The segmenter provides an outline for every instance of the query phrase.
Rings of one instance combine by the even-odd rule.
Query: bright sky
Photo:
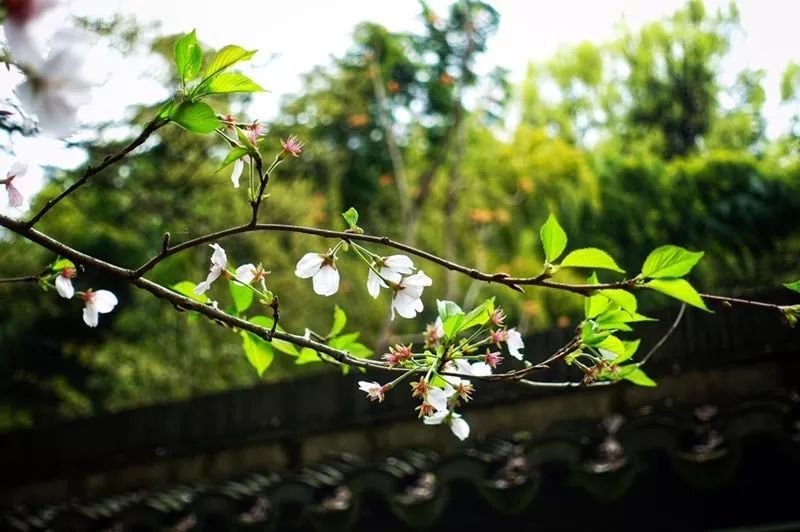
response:
[[[269,0],[71,0],[70,11],[80,15],[111,17],[115,12],[134,16],[144,24],[157,22],[163,34],[186,32],[196,27],[200,41],[215,48],[230,43],[260,50],[249,74],[271,92],[256,95],[250,118],[270,119],[275,113],[282,95],[302,90],[300,74],[328,61],[330,56],[343,53],[349,46],[354,25],[368,19],[398,31],[420,27],[418,2],[411,0],[376,1],[372,0],[297,0],[293,2]],[[668,14],[685,4],[682,0],[558,0],[554,2],[519,0],[496,0],[492,3],[502,16],[499,29],[481,63],[485,71],[499,65],[510,69],[515,82],[522,80],[528,62],[545,60],[560,47],[584,41],[601,42],[613,38],[619,22],[635,27]],[[776,136],[786,129],[791,111],[780,105],[779,88],[781,73],[790,60],[800,61],[796,26],[800,16],[800,2],[789,0],[738,0],[743,33],[735,37],[732,53],[724,68],[723,81],[730,81],[742,68],[764,68],[766,72],[768,135]],[[92,59],[107,83],[97,89],[92,103],[80,115],[87,122],[124,118],[127,105],[164,99],[168,93],[153,80],[152,73],[159,69],[146,61],[123,59],[109,52],[94,50]],[[81,163],[83,155],[79,150],[66,150],[59,142],[19,139],[13,147],[20,156],[38,164],[71,167]],[[20,187],[26,195],[40,188],[41,171],[35,166]],[[0,97],[7,94],[16,79],[0,72]],[[431,0],[434,9],[444,13],[449,1]],[[709,10],[728,3],[718,0],[706,0]],[[3,161],[0,167],[3,172],[9,161]]]

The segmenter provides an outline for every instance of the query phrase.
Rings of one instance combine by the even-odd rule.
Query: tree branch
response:
[[[30,276],[25,276],[6,278],[0,278],[0,284],[20,283],[29,282],[38,282],[40,278],[38,275],[28,275]]]
[[[636,277],[616,282],[593,284],[572,284],[553,281],[545,274],[528,277],[514,277],[505,272],[487,273],[449,260],[407,244],[393,240],[385,236],[363,234],[287,224],[248,224],[236,226],[206,234],[173,246],[163,247],[159,253],[135,270],[129,270],[133,278],[142,276],[168,257],[182,251],[234,235],[262,231],[272,231],[307,234],[327,238],[368,242],[396,249],[427,260],[446,269],[458,272],[478,281],[501,284],[519,292],[524,292],[523,286],[536,286],[570,292],[586,296],[599,290],[616,289],[630,290],[645,288]],[[720,302],[727,302],[777,310],[781,309],[782,305],[708,294],[700,294],[704,299]]]

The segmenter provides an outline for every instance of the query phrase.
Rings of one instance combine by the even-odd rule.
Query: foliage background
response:
[[[522,86],[511,86],[502,68],[479,78],[472,69],[502,17],[488,3],[461,0],[440,14],[421,4],[424,32],[395,33],[368,21],[357,27],[350,52],[306,74],[303,91],[285,99],[261,147],[267,158],[280,149],[279,139],[297,133],[307,144],[302,158],[283,164],[273,182],[262,220],[341,229],[340,211],[356,206],[366,232],[391,236],[484,270],[536,275],[542,262],[537,230],[550,211],[555,212],[576,246],[597,245],[609,251],[623,267],[635,269],[650,249],[668,242],[707,252],[692,281],[707,291],[750,294],[796,277],[800,255],[800,109],[790,129],[776,139],[765,137],[763,71],[741,71],[731,87],[720,82],[720,68],[738,23],[735,6],[713,13],[694,0],[669,17],[637,29],[622,28],[613,42],[578,44],[530,68]],[[27,425],[256,384],[261,380],[244,357],[238,337],[220,326],[197,321],[130,287],[86,272],[89,285],[113,289],[121,303],[96,331],[82,326],[79,308],[33,287],[0,286],[0,426]],[[155,252],[166,230],[177,240],[242,222],[250,211],[242,191],[232,189],[226,171],[215,172],[224,152],[215,136],[199,137],[169,126],[123,164],[111,168],[45,218],[41,229],[84,251],[129,266],[139,265]],[[349,256],[340,261],[343,281],[339,297],[323,299],[293,275],[295,262],[307,251],[325,251],[328,243],[306,236],[263,233],[227,239],[224,244],[235,264],[260,261],[273,272],[268,285],[280,296],[284,328],[328,330],[335,302],[347,310],[350,330],[361,330],[363,342],[378,347],[386,334],[404,335],[420,329],[431,317],[434,298],[452,298],[466,307],[493,294],[523,331],[576,325],[582,306],[581,297],[536,290],[521,295],[452,275],[417,261],[434,280],[422,321],[387,327],[388,299],[372,300],[365,291],[365,267]],[[4,276],[36,272],[53,259],[34,246],[3,235],[0,272]],[[205,278],[210,250],[200,248],[169,259],[150,276],[166,285]],[[326,368],[280,355],[263,377],[267,380],[284,379]],[[126,21],[98,27],[119,47],[141,44],[142,36]],[[800,105],[800,64],[788,64],[781,88],[785,102]],[[86,147],[95,161],[121,145],[101,128]],[[53,171],[36,205],[75,179],[74,172]],[[176,35],[143,43],[169,59]],[[230,104],[242,120],[249,120],[246,98]],[[227,301],[227,287],[215,286],[212,298]],[[141,124],[155,109],[139,108],[136,119]],[[220,99],[214,106],[222,111],[230,101]]]

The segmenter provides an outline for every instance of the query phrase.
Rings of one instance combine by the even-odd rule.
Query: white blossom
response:
[[[379,383],[374,381],[370,382],[364,381],[359,381],[358,385],[360,390],[365,392],[370,400],[382,402],[384,398],[384,390],[383,386]]]
[[[508,350],[510,355],[519,360],[523,360],[523,354],[519,351],[524,348],[524,345],[521,334],[515,329],[513,328],[507,330],[507,338],[506,342]]]
[[[431,415],[423,418],[423,422],[427,425],[438,425],[446,422],[449,426],[454,435],[462,441],[466,439],[470,433],[470,428],[468,423],[458,414],[454,412],[450,412],[446,411],[439,411]]]
[[[334,263],[334,257],[329,254],[307,253],[298,262],[296,266],[295,275],[301,279],[312,278],[314,292],[323,296],[329,296],[335,294],[338,290],[340,278],[339,273]]]
[[[458,358],[449,362],[445,369],[465,375],[481,377],[491,375],[492,371],[491,367],[484,362],[480,362],[480,361],[472,363],[462,358]]]
[[[225,272],[227,267],[227,256],[225,251],[222,247],[215,243],[209,246],[214,249],[214,251],[211,257],[211,266],[208,274],[206,280],[198,284],[194,289],[195,294],[200,295],[204,293],[210,288],[211,284]]]
[[[4,31],[8,47],[14,62],[24,65],[38,64],[45,55],[47,40],[47,36],[39,25],[45,13],[60,4],[60,0],[17,0],[19,1],[6,3],[7,17],[4,24]]]
[[[404,278],[400,281],[395,289],[395,293],[391,305],[391,319],[393,320],[395,316],[395,311],[405,318],[414,318],[417,314],[423,310],[423,304],[421,300],[421,296],[424,288],[432,285],[432,280],[421,270],[416,273]]]
[[[435,387],[431,387],[427,392],[425,400],[438,412],[444,411],[448,411],[448,400],[455,393],[455,389],[448,384],[443,388]]]
[[[235,279],[243,284],[248,285],[252,283],[255,278],[257,274],[258,270],[253,264],[248,263],[240,266],[235,270]]]
[[[65,268],[62,272],[57,275],[54,283],[58,294],[62,297],[70,300],[74,294],[74,288],[71,281],[74,271],[72,268]]]
[[[116,296],[112,292],[105,290],[101,290],[95,291],[89,290],[83,294],[85,305],[83,311],[83,321],[90,327],[96,327],[98,324],[99,314],[103,314],[110,313],[118,303]]]
[[[86,41],[82,34],[74,31],[60,31],[54,38],[48,54],[43,58],[29,57],[23,68],[28,78],[14,90],[23,106],[37,116],[41,132],[57,137],[63,137],[70,133],[76,125],[78,109],[89,102],[92,83],[86,75],[84,61],[87,54]],[[20,38],[19,46],[23,47],[24,38]],[[33,55],[35,51],[29,50],[25,55]]]
[[[367,288],[368,292],[373,298],[377,298],[381,287],[387,287],[384,279],[397,284],[401,279],[403,275],[407,275],[412,273],[414,269],[414,265],[410,258],[404,255],[393,255],[386,257],[382,257],[377,260],[369,270],[367,281]]]
[[[14,186],[13,181],[17,178],[26,174],[27,170],[27,164],[21,161],[15,161],[11,166],[8,171],[5,179],[0,182],[5,185],[8,198],[8,203],[10,207],[16,208],[21,206],[24,202],[24,198],[20,191]]]

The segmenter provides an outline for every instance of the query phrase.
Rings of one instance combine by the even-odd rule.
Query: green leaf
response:
[[[646,259],[642,268],[642,277],[658,279],[682,277],[689,273],[692,269],[703,256],[705,252],[692,252],[678,246],[666,245],[653,250]]]
[[[347,223],[350,228],[354,228],[357,226],[359,215],[356,209],[351,206],[349,209],[341,214],[344,219]]]
[[[276,338],[273,338],[270,343],[273,347],[279,351],[292,356],[299,356],[299,351],[295,345],[287,341]],[[271,330],[274,321],[271,317],[261,315],[250,318],[249,321],[254,324],[262,327],[266,329]],[[282,326],[278,325],[275,330],[283,332]]]
[[[437,308],[439,316],[443,322],[447,320],[450,316],[460,314],[464,314],[463,310],[455,303],[451,301],[443,300],[437,300]]]
[[[559,258],[566,247],[568,240],[565,232],[558,222],[555,216],[551,213],[545,223],[540,229],[540,236],[546,260],[551,263]]]
[[[483,303],[465,315],[464,323],[461,326],[461,330],[465,330],[475,326],[481,326],[488,322],[495,308],[494,301],[494,297],[491,297],[483,302]]]
[[[264,340],[246,331],[241,331],[242,343],[243,349],[248,360],[256,370],[259,376],[262,376],[265,370],[270,366],[274,359],[274,351],[272,345]]]
[[[624,353],[620,355],[612,361],[612,365],[617,365],[630,359],[637,351],[640,345],[641,341],[640,339],[629,341],[622,341],[624,348]]]
[[[256,52],[256,50],[249,51],[235,45],[228,45],[219,50],[203,74],[203,82],[206,83],[210,78],[238,62],[251,58]]]
[[[354,342],[349,344],[345,349],[351,354],[358,357],[365,358],[372,356],[373,350],[363,344],[359,342]]]
[[[685,279],[654,279],[645,284],[645,286],[681,301],[706,311],[709,311],[704,302],[696,290]]]
[[[247,148],[241,147],[233,147],[217,169],[217,171],[221,170],[235,161],[248,154],[249,152]]]
[[[53,263],[52,267],[52,271],[59,272],[63,270],[68,268],[75,269],[74,263],[68,259],[62,258]]]
[[[625,347],[622,341],[615,336],[609,335],[600,342],[594,344],[593,347],[610,352],[617,356],[625,354]],[[617,357],[606,357],[612,360]],[[603,358],[606,358],[605,354]]]
[[[295,361],[295,365],[303,365],[311,363],[322,362],[316,351],[310,348],[305,347],[300,350]]]
[[[162,105],[158,112],[156,116],[158,118],[171,119],[174,113],[178,106],[178,103],[174,99],[170,99]]]
[[[237,314],[240,314],[246,311],[252,304],[254,297],[253,291],[249,288],[235,281],[231,280],[229,283],[229,289],[234,302],[234,304]]]
[[[571,252],[563,259],[560,265],[562,267],[596,268],[601,269],[605,269],[625,273],[616,263],[613,258],[604,251],[597,248],[582,248]]]
[[[196,37],[196,33],[194,29],[193,31],[176,40],[174,48],[174,58],[179,76],[183,83],[194,79],[199,73],[202,66],[202,51]]]
[[[221,73],[215,76],[198,88],[195,94],[196,97],[204,96],[210,94],[243,93],[264,92],[264,89],[247,76],[240,73]]]
[[[172,120],[185,129],[194,132],[202,134],[210,133],[223,125],[221,123],[210,106],[202,102],[195,102],[183,101],[177,108],[173,114]]]
[[[176,292],[189,298],[202,303],[206,303],[210,300],[204,293],[199,295],[194,293],[194,290],[197,285],[190,281],[183,281],[178,283],[171,286],[171,289]]]
[[[611,331],[592,332],[588,332],[584,329],[582,332],[582,340],[583,344],[594,347],[601,343],[612,334]]]
[[[613,329],[627,331],[633,330],[627,324],[630,320],[631,315],[626,311],[619,309],[614,310],[610,309],[598,316],[596,320],[601,329]]]
[[[635,365],[631,365],[629,366],[622,366],[622,369],[620,373],[620,377],[633,383],[639,386],[650,387],[654,387],[658,384],[650,378],[645,372]]]
[[[332,338],[328,343],[332,348],[344,350],[349,345],[355,342],[359,338],[360,334],[359,332],[350,333]]]
[[[788,283],[784,284],[785,287],[796,292],[800,292],[800,280],[790,283]]]
[[[600,295],[607,298],[629,313],[635,313],[638,307],[637,300],[633,294],[623,289],[605,289],[597,291]]]
[[[333,337],[339,334],[343,330],[346,325],[347,321],[347,317],[345,313],[337,304],[334,309],[333,318],[333,323],[330,331],[327,337]]]
[[[598,295],[593,295],[589,296],[586,296],[584,303],[585,316],[588,320],[596,317],[605,311],[610,306],[610,301],[605,297]],[[598,284],[599,281],[595,272],[593,272],[592,275],[587,278],[587,284]]]
[[[465,322],[465,315],[463,314],[456,314],[450,315],[447,319],[443,320],[443,331],[446,339],[452,339],[463,329],[463,325]]]

